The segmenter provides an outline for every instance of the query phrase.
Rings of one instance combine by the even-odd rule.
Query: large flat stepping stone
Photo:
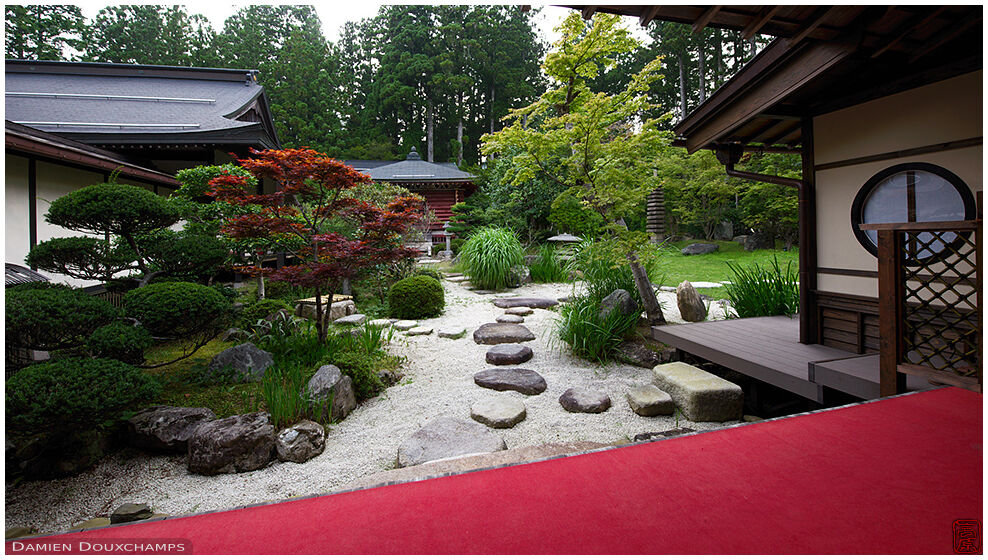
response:
[[[526,418],[526,408],[521,399],[507,395],[496,395],[475,403],[471,408],[471,418],[493,428],[511,428]]]
[[[340,318],[333,321],[334,324],[347,326],[348,325],[359,325],[363,324],[366,320],[366,314],[352,314]]]
[[[392,324],[394,328],[400,331],[405,331],[409,330],[418,326],[418,322],[413,320],[400,320]]]
[[[504,440],[480,424],[464,419],[449,417],[441,417],[424,426],[413,434],[398,447],[397,464],[398,468],[421,464],[436,460],[480,453],[488,453],[507,449]]]
[[[437,333],[440,338],[455,339],[463,338],[466,334],[466,327],[444,327],[439,329],[438,333]]]
[[[505,314],[500,316],[496,318],[496,322],[499,323],[517,324],[524,323],[524,319],[522,316]]]
[[[641,385],[632,388],[627,394],[627,399],[630,406],[633,411],[640,416],[650,417],[660,415],[669,415],[674,413],[675,409],[675,404],[669,394],[653,385]]]
[[[389,327],[392,325],[392,321],[389,319],[376,319],[367,322],[368,325],[375,327]]]
[[[407,336],[420,336],[429,335],[433,333],[433,327],[423,326],[417,326],[419,327],[414,327],[408,330],[406,333]]]
[[[447,280],[454,283],[461,283],[465,282],[469,279],[468,278],[462,276],[458,277],[449,277],[445,279]]]
[[[496,365],[516,365],[529,361],[533,356],[533,352],[531,348],[520,344],[499,344],[490,348],[486,354],[486,361],[491,364]]]
[[[542,309],[551,308],[556,306],[560,303],[556,299],[544,298],[522,297],[516,297],[512,298],[501,298],[493,300],[494,305],[502,308],[521,307],[538,308]]]
[[[593,389],[570,388],[560,396],[559,401],[563,408],[570,412],[593,413],[602,413],[611,407],[611,401],[608,395],[602,391]]]
[[[517,294],[509,292],[504,292],[506,293],[497,293],[491,295],[496,298],[504,298],[517,297]]]
[[[533,312],[532,308],[528,307],[513,307],[505,309],[504,313],[512,315],[525,316],[532,314]]]
[[[474,341],[478,344],[487,344],[491,345],[505,343],[513,343],[534,340],[536,337],[529,329],[522,325],[502,323],[488,323],[479,327],[473,334]]]
[[[475,383],[482,387],[500,391],[507,391],[512,390],[527,395],[536,395],[544,392],[547,386],[545,379],[534,370],[519,368],[492,368],[477,373],[474,377]]]
[[[656,387],[668,393],[687,419],[697,422],[719,422],[733,420],[738,420],[742,417],[743,397],[742,389],[737,385],[694,366],[681,362],[673,362],[653,367],[653,379]]]

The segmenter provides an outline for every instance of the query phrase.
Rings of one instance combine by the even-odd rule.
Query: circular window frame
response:
[[[934,164],[923,162],[911,162],[892,166],[880,171],[867,180],[857,193],[852,203],[851,210],[851,226],[856,239],[863,248],[877,258],[878,254],[878,247],[859,226],[863,223],[862,214],[865,203],[877,185],[889,177],[904,171],[925,171],[936,175],[943,179],[958,192],[964,205],[965,221],[977,219],[977,205],[973,194],[969,186],[958,176],[949,170]],[[939,260],[948,247],[956,246],[970,236],[970,232],[958,232],[958,238],[939,252],[920,260],[912,259],[907,259],[906,264],[924,263]]]

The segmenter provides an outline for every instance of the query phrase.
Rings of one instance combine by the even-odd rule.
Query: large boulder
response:
[[[269,464],[275,457],[275,438],[274,427],[267,413],[256,412],[203,423],[196,430],[188,444],[188,468],[190,472],[207,475],[252,471],[262,468]]]
[[[681,250],[681,254],[688,256],[708,254],[719,250],[719,246],[717,244],[705,243],[695,243],[688,245]]]
[[[503,438],[494,434],[490,429],[480,424],[459,418],[441,417],[422,427],[400,445],[397,456],[397,466],[400,468],[442,459],[474,454],[494,452],[507,449]]]
[[[742,417],[743,397],[742,389],[737,385],[694,366],[681,362],[673,362],[653,367],[653,378],[655,386],[669,394],[676,405],[687,419],[696,422],[720,422],[732,420],[738,420]]]
[[[276,450],[277,456],[281,461],[303,463],[323,452],[325,448],[325,428],[318,423],[308,420],[303,420],[298,423],[282,430],[276,435]]]
[[[529,268],[523,265],[515,265],[510,268],[507,275],[506,284],[509,288],[515,288],[531,282],[531,276]]]
[[[616,311],[620,316],[631,316],[637,314],[638,308],[634,300],[628,291],[621,289],[617,289],[604,298],[600,304],[598,314],[599,319],[603,321],[612,313]]]
[[[570,412],[589,413],[600,413],[605,411],[611,407],[611,400],[605,392],[598,390],[592,389],[570,388],[560,396],[559,401],[563,408]]]
[[[677,305],[683,320],[690,322],[696,322],[705,321],[707,314],[707,309],[705,303],[696,290],[689,281],[684,281],[676,288],[677,300]]]
[[[274,362],[271,354],[258,348],[249,342],[224,350],[215,356],[208,365],[207,371],[212,374],[226,370],[231,370],[235,372],[239,381],[257,381],[261,379],[264,373]]]
[[[312,402],[322,404],[322,419],[327,422],[332,421],[338,421],[343,419],[356,408],[356,398],[352,379],[348,376],[342,374],[338,367],[334,365],[321,366],[308,382],[304,395]]]
[[[474,341],[478,344],[494,345],[494,344],[523,342],[533,340],[537,337],[527,328],[523,325],[506,323],[486,323],[474,331],[473,335]]]
[[[544,392],[547,386],[545,379],[533,370],[521,368],[492,368],[477,373],[474,377],[475,383],[482,387],[500,391],[512,390],[527,395],[536,395]]]
[[[215,413],[207,408],[199,408],[164,406],[156,406],[141,411],[127,421],[127,441],[132,446],[149,450],[176,452],[186,452],[189,440],[200,424],[216,419]]]
[[[744,243],[744,249],[747,251],[751,251],[763,249],[774,249],[775,245],[775,241],[772,235],[762,232],[756,232],[746,236]]]
[[[556,299],[533,297],[506,297],[493,300],[494,305],[500,308],[523,307],[545,309],[557,306],[559,303]]]

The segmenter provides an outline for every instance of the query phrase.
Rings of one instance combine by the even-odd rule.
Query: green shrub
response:
[[[553,200],[550,210],[549,220],[559,231],[581,236],[591,237],[598,234],[605,223],[605,219],[597,212],[587,207],[578,199],[570,194],[562,193]]]
[[[441,283],[433,277],[419,275],[403,279],[393,284],[388,294],[389,312],[392,317],[402,319],[415,319],[435,317],[441,314],[445,304],[444,292]]]
[[[286,282],[281,281],[265,280],[265,299],[281,300],[293,304],[296,300],[309,298],[315,295],[313,288],[294,286]]]
[[[548,283],[565,282],[568,278],[568,273],[562,260],[559,256],[554,246],[548,244],[544,244],[539,247],[538,256],[539,258],[530,265],[529,269],[533,282],[540,283]]]
[[[581,296],[563,305],[560,309],[560,315],[557,321],[557,327],[560,338],[569,345],[575,354],[585,359],[601,361],[609,357],[629,333],[634,330],[638,322],[638,314],[627,316],[614,312],[601,320],[599,313],[600,300],[585,296]]]
[[[459,237],[454,237],[450,243],[450,248],[454,255],[459,255],[461,251],[463,246],[466,242],[466,239]]]
[[[112,358],[129,364],[138,365],[144,362],[144,352],[152,346],[153,341],[147,330],[142,327],[120,322],[116,322],[99,328],[90,335],[86,343],[87,348],[91,355],[100,358]]]
[[[733,263],[727,263],[733,274],[730,284],[726,285],[726,292],[738,317],[750,317],[780,315],[791,316],[799,312],[799,296],[798,271],[792,268],[790,261],[783,271],[777,259],[773,257],[772,268],[763,268],[756,263],[744,268]]]
[[[378,352],[385,346],[390,343],[395,331],[391,325],[383,326],[377,326],[366,322],[358,329],[354,329],[349,335],[342,338],[345,347],[349,349],[358,350],[368,354],[373,354]]]
[[[428,276],[436,279],[437,280],[442,280],[442,275],[437,269],[425,267],[418,267],[414,269],[411,275],[417,275]]]
[[[264,299],[244,308],[239,319],[240,328],[247,330],[252,330],[256,325],[258,321],[264,319],[280,310],[290,310],[291,308],[283,301],[271,299]]]
[[[479,229],[467,240],[460,253],[460,259],[466,270],[472,284],[479,289],[498,290],[506,288],[508,272],[512,266],[523,264],[523,250],[517,236],[509,229],[488,227]]]
[[[334,357],[333,364],[337,366],[343,374],[350,376],[354,384],[354,390],[358,400],[363,400],[377,395],[384,388],[384,384],[377,374],[379,367],[379,359],[375,355],[360,351],[345,351]]]
[[[152,263],[156,269],[169,276],[196,278],[208,278],[215,275],[229,256],[229,246],[216,236],[191,234],[164,229],[143,236],[139,241],[146,259]]]
[[[62,196],[52,202],[45,217],[49,223],[73,230],[99,234],[109,232],[125,236],[139,235],[174,225],[180,218],[180,213],[170,200],[144,188],[120,183],[104,183],[84,187]]]
[[[68,237],[66,238],[53,238],[39,243],[31,249],[26,258],[26,263],[31,267],[80,279],[104,281],[115,274],[133,268],[134,252],[123,243],[112,243],[105,240],[91,237]]]
[[[244,177],[248,183],[247,190],[252,193],[256,191],[257,179],[248,171],[234,164],[230,163],[221,165],[203,165],[178,171],[175,176],[181,184],[180,188],[176,191],[176,195],[195,200],[210,199],[206,193],[210,188],[209,181],[222,175],[232,175]]]
[[[5,329],[7,346],[40,350],[53,350],[69,348],[83,344],[88,336],[98,328],[111,322],[119,314],[112,304],[82,291],[55,284],[42,287],[37,286],[8,289],[5,293]]]
[[[127,316],[136,318],[153,336],[164,337],[187,337],[218,330],[224,324],[231,307],[230,302],[216,290],[203,285],[186,282],[167,282],[150,285],[130,291],[125,295],[123,303]]]
[[[69,358],[27,367],[13,374],[6,384],[6,420],[9,428],[28,433],[38,433],[99,428],[119,418],[121,412],[133,403],[152,399],[161,388],[155,380],[135,367],[116,360],[101,358]]]

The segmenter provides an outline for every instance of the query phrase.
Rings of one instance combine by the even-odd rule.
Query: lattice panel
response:
[[[921,365],[966,376],[978,376],[981,328],[978,284],[977,247],[974,234],[961,235],[955,232],[903,232],[904,269],[904,363]]]

